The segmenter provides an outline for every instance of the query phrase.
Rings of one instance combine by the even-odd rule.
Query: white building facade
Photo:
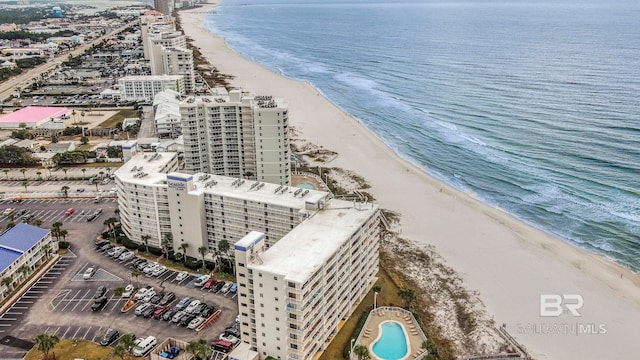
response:
[[[127,76],[119,79],[118,82],[121,100],[130,101],[145,101],[152,102],[155,96],[160,92],[167,90],[172,90],[183,95],[185,94],[184,77],[180,75],[143,75],[139,76]]]
[[[233,90],[226,96],[205,96],[189,97],[180,103],[181,125],[185,148],[185,171],[192,173],[203,172],[235,177],[240,177],[277,184],[286,185],[290,183],[290,165],[288,105],[284,99],[267,96],[251,96],[239,90]]]

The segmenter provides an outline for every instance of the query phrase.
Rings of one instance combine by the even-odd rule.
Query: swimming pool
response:
[[[315,186],[313,184],[309,183],[301,183],[296,186],[299,188],[307,189],[311,190],[315,190]]]
[[[397,360],[402,359],[408,355],[407,339],[403,327],[400,323],[393,321],[385,321],[380,326],[381,334],[371,348],[376,358],[382,360]]]

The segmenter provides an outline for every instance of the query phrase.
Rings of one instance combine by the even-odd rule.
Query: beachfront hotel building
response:
[[[52,240],[51,235],[49,230],[40,228],[32,225],[21,223],[18,224],[0,234],[0,279],[11,278],[11,283],[0,285],[0,300],[3,300],[28,274],[23,273],[20,269],[24,264],[32,271],[48,259],[48,253],[55,253],[58,248],[58,243]],[[48,246],[48,251],[43,247]]]
[[[181,130],[184,140],[185,171],[191,173],[199,172],[252,179],[275,184],[286,185],[290,184],[290,160],[288,126],[288,106],[284,98],[274,98],[270,96],[253,96],[240,90],[233,90],[225,94],[220,92],[213,96],[196,96],[187,98],[180,102]]]
[[[320,354],[340,328],[340,323],[347,319],[375,282],[378,269],[379,225],[376,206],[369,204],[357,204],[348,207],[341,201],[326,206],[291,231],[267,250],[264,233],[252,231],[234,245],[241,331],[241,340],[259,353],[261,359],[271,356],[280,359],[310,360]]]
[[[141,75],[137,76],[126,76],[118,79],[118,83],[120,94],[120,99],[127,101],[145,101],[152,102],[156,94],[165,90],[172,90],[184,95],[185,93],[184,76],[180,75]]]
[[[154,99],[153,103],[154,117],[154,121],[156,132],[158,138],[169,138],[174,139],[179,137],[182,133],[181,128],[180,103],[181,97],[179,93],[170,90],[166,90],[157,94]]]

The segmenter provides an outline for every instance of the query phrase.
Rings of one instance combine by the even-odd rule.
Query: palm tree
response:
[[[35,344],[38,350],[44,354],[44,358],[47,359],[49,351],[53,349],[60,339],[56,335],[38,334],[34,339]]]
[[[77,123],[76,118],[76,113],[75,109],[71,111],[73,112],[71,113],[74,118],[74,125],[78,124]]]
[[[66,185],[65,185],[61,187],[61,190],[64,194],[65,199],[67,196],[68,198],[68,190],[70,190],[70,187]]]
[[[141,239],[145,245],[146,250],[145,253],[147,254],[149,253],[148,244],[149,239],[151,238],[150,235],[146,234],[141,236]]]
[[[113,355],[121,359],[122,360],[124,360],[126,355],[128,355],[128,351],[126,349],[123,345],[119,343],[112,351],[112,355]]]
[[[119,345],[123,346],[127,352],[131,352],[135,346],[135,335],[128,333],[123,335],[122,335],[119,340]]]
[[[232,273],[233,271],[233,264],[230,260],[228,253],[230,246],[229,242],[226,240],[222,240],[218,242],[218,249],[221,254],[229,261],[229,264],[232,269]]]
[[[86,177],[85,174],[87,170],[86,168],[82,168],[81,170],[83,174],[83,180],[87,178]]]
[[[168,251],[172,244],[172,234],[170,233],[165,233],[161,242],[162,249],[166,260],[167,258],[168,260]]]
[[[8,179],[8,175],[9,169],[3,169],[2,171],[4,172],[7,179]]]
[[[68,231],[66,229],[63,229],[59,230],[59,236],[63,238],[63,241],[66,240],[66,236],[68,235]]]
[[[415,289],[405,288],[400,288],[398,292],[398,296],[400,296],[403,300],[407,302],[407,310],[411,310],[412,306],[412,302],[416,299]]]
[[[104,171],[99,171],[99,178],[102,179],[104,178]]]
[[[96,189],[96,193],[99,189],[98,190],[99,179],[96,178],[92,180],[92,183],[95,185]]]
[[[26,192],[27,192],[28,182],[29,181],[23,180],[22,183],[23,187],[24,185],[25,191]]]
[[[185,351],[192,354],[195,358],[200,360],[207,359],[211,356],[212,352],[211,347],[207,343],[207,341],[203,339],[198,339],[200,340],[195,340],[188,343],[186,347]]]
[[[116,220],[119,221],[119,215],[120,211],[119,208],[116,208],[114,211],[114,212],[116,216]]]
[[[356,356],[357,356],[358,360],[369,360],[372,358],[371,357],[368,350],[366,346],[359,344],[354,347],[353,351]]]
[[[41,171],[37,171],[36,174],[38,176],[38,180],[42,180],[41,176],[42,174],[42,173]]]
[[[136,280],[136,284],[137,282],[137,277],[143,273],[139,270],[140,269],[135,268],[131,271],[130,275]]]
[[[10,287],[9,291],[13,291],[13,280],[12,276],[5,276],[7,277],[3,277],[0,281],[0,285]]]
[[[182,244],[178,247],[182,250],[183,260],[183,264],[186,260],[186,251],[189,246],[189,244],[187,243],[180,243]]]
[[[56,238],[58,241],[60,236],[61,226],[64,224],[61,222],[57,221],[51,225],[51,234],[56,237]]]
[[[65,175],[65,180],[66,178],[66,177],[68,169],[66,168],[64,168],[60,169],[63,171]]]
[[[52,249],[51,248],[49,244],[44,244],[41,248],[42,251],[44,252],[46,260],[50,259],[49,258],[50,253],[48,252]]]
[[[26,179],[26,175],[25,174],[27,170],[28,169],[23,168],[21,170],[20,168],[20,172],[23,174],[23,178]]]
[[[84,123],[84,119],[86,114],[85,111],[81,111],[80,116],[81,114],[82,119],[82,123]]]
[[[38,227],[42,225],[43,221],[41,219],[37,218],[32,221],[32,225],[36,226]]]
[[[126,289],[122,286],[117,286],[119,287],[114,288],[113,292],[114,296],[119,297],[121,297],[125,290]]]
[[[117,221],[114,217],[110,217],[103,222],[104,225],[108,227],[109,231],[113,232],[112,233],[112,236],[115,240],[115,225],[117,222]]]
[[[30,271],[31,273],[31,267],[25,263],[18,268],[18,271],[22,273],[23,277],[25,277],[27,276]]]
[[[209,249],[205,246],[202,246],[198,248],[198,251],[202,257],[202,268],[205,269],[206,269],[205,260],[205,255],[207,254],[208,250]]]

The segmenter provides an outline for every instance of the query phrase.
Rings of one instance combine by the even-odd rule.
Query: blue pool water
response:
[[[314,190],[315,190],[315,186],[313,184],[307,183],[301,183],[296,186],[299,188],[307,189]]]
[[[401,359],[406,356],[408,351],[406,338],[402,327],[398,322],[388,321],[381,324],[381,329],[382,333],[379,339],[373,344],[372,349],[375,356],[382,360],[396,360]]]

